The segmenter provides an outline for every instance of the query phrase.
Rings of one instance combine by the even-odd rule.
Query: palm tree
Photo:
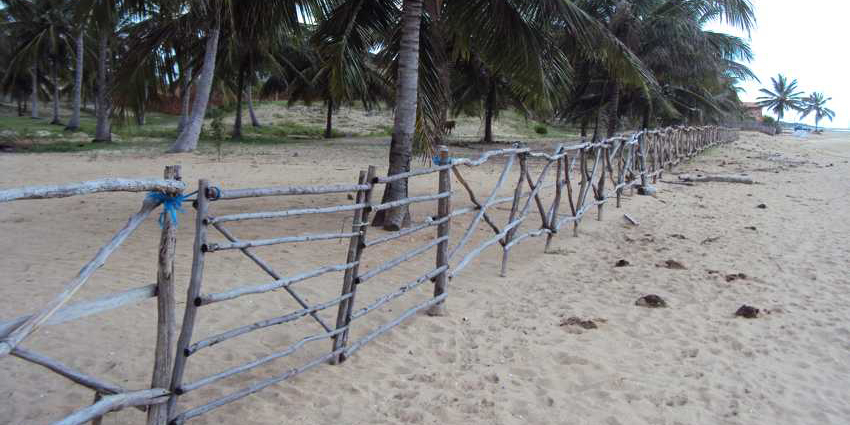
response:
[[[218,39],[221,35],[229,43],[239,36],[249,41],[264,33],[265,38],[273,39],[283,33],[298,31],[302,24],[298,18],[321,18],[325,1],[315,0],[245,0],[241,1],[229,0],[204,2],[192,2],[188,13],[193,16],[191,22],[207,22],[206,33],[206,42],[200,75],[196,85],[195,96],[189,121],[172,146],[169,152],[186,152],[194,150],[197,146],[211,91],[215,74],[217,54],[220,48]],[[165,42],[165,36],[157,42]]]
[[[824,94],[819,92],[812,92],[808,97],[803,100],[803,106],[801,112],[801,120],[805,118],[814,111],[815,115],[815,132],[818,132],[818,124],[821,119],[826,118],[832,121],[835,115],[834,111],[826,107],[825,104],[833,98],[826,98]]]
[[[59,124],[59,71],[70,51],[71,29],[71,3],[58,0],[25,1],[21,0],[2,0],[0,5],[4,6],[10,19],[6,24],[15,38],[17,45],[8,65],[9,69],[7,76],[28,71],[31,75],[32,118],[38,118],[38,106],[40,87],[46,86],[52,89],[53,115],[51,124]],[[50,80],[42,81],[42,70],[45,66],[49,67]]]
[[[758,106],[767,108],[771,111],[775,113],[780,121],[784,118],[784,114],[788,110],[800,111],[802,106],[802,91],[797,91],[797,80],[793,79],[789,84],[785,76],[780,74],[775,78],[771,78],[773,86],[773,91],[763,88],[759,91],[765,95],[757,98]]]
[[[398,69],[394,123],[389,155],[389,165],[388,176],[408,172],[412,157],[413,138],[416,126],[419,78],[420,29],[423,9],[422,0],[404,0],[401,36],[398,60]],[[406,207],[389,210],[383,218],[383,227],[387,230],[396,231],[407,225],[410,219],[409,209]],[[406,179],[388,184],[384,196],[388,200],[402,199],[408,196],[408,183]]]
[[[75,45],[75,51],[74,58],[75,62],[74,73],[74,82],[72,98],[72,114],[65,129],[69,131],[77,131],[80,127],[80,118],[83,78],[85,43],[85,21],[79,23],[74,39]]]

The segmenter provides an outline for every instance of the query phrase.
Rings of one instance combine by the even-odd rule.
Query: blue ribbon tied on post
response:
[[[172,196],[162,192],[153,191],[148,193],[148,198],[158,201],[163,205],[163,210],[159,217],[158,221],[162,229],[165,225],[166,214],[170,215],[173,222],[176,226],[178,222],[178,217],[177,213],[185,213],[185,211],[182,207],[182,202],[188,199],[193,194]]]
[[[444,162],[442,162],[439,156],[440,155],[435,155],[432,157],[432,161],[435,165],[439,166],[451,164],[454,160],[454,158],[450,157]]]

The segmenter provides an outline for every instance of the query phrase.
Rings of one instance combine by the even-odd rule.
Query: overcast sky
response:
[[[754,101],[759,95],[759,88],[771,86],[771,78],[782,72],[789,79],[797,78],[799,89],[807,94],[813,91],[819,91],[834,99],[826,105],[836,113],[834,122],[822,121],[822,125],[829,127],[850,128],[850,60],[847,56],[850,36],[850,0],[752,0],[755,8],[757,26],[751,35],[751,45],[755,58],[750,67],[761,82],[749,81],[741,85],[747,90],[741,97],[745,101]],[[711,29],[732,32],[729,27],[713,24]],[[799,115],[786,112],[785,121],[796,120]],[[814,124],[813,113],[804,122]]]

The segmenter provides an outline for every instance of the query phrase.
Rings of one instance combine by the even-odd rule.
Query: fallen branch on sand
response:
[[[731,183],[752,184],[754,183],[751,177],[747,176],[733,175],[706,175],[698,174],[694,175],[684,174],[677,177],[682,181],[689,182],[722,182]]]

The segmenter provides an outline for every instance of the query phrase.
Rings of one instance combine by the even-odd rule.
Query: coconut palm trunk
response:
[[[495,104],[496,88],[495,77],[491,77],[490,85],[485,102],[485,126],[484,143],[493,143],[493,130],[492,128],[495,111]]]
[[[434,47],[432,59],[439,79],[439,85],[438,101],[435,107],[436,124],[434,145],[443,145],[448,134],[447,124],[448,120],[448,113],[451,107],[451,73],[446,36],[449,30],[442,14],[442,0],[424,0],[424,7],[432,19],[429,36]]]
[[[55,125],[61,125],[59,117],[59,103],[60,93],[58,75],[58,62],[55,57],[51,62],[52,67],[51,70],[51,76],[53,88],[52,105],[52,119],[50,124]]]
[[[620,90],[619,85],[616,81],[612,81],[609,91],[605,109],[606,121],[607,128],[606,131],[606,138],[613,137],[619,126],[619,98]]]
[[[187,67],[181,67],[181,71],[187,73],[183,76],[183,80],[181,83],[181,113],[177,129],[177,133],[180,134],[184,129],[188,123],[189,117],[191,94],[191,69]]]
[[[246,99],[249,113],[253,128],[254,127],[261,127],[261,124],[257,118],[253,107],[252,90],[252,85],[249,83],[246,92]]]
[[[35,119],[39,118],[38,90],[38,66],[31,68],[32,91],[31,89],[31,118]]]
[[[242,138],[242,105],[244,89],[245,69],[244,65],[240,67],[238,76],[237,89],[237,105],[234,124],[231,138],[235,140]]]
[[[170,150],[170,152],[187,152],[195,150],[197,146],[212,87],[215,68],[215,64],[218,47],[218,42],[220,31],[220,23],[217,18],[209,32],[205,47],[205,55],[200,78],[196,87],[196,93],[192,108],[192,113],[188,124],[180,134]]]
[[[394,175],[409,171],[412,155],[412,147],[417,111],[420,29],[422,10],[422,0],[404,0],[403,7],[401,46],[399,54],[399,61],[394,126],[389,155],[388,175]],[[373,225],[381,225],[387,230],[398,230],[409,223],[409,207],[403,206],[385,211],[381,211],[376,214]],[[408,182],[406,178],[387,185],[383,196],[384,202],[402,199],[408,197]]]
[[[328,99],[327,103],[326,120],[326,127],[324,135],[325,139],[330,139],[332,136],[332,127],[333,111],[334,103],[332,99]]]
[[[69,131],[77,131],[80,127],[80,118],[83,76],[84,52],[84,31],[81,27],[75,38],[76,49],[74,83],[72,105],[72,113],[66,128]]]
[[[97,103],[96,108],[96,128],[94,141],[99,142],[107,142],[111,141],[111,127],[110,123],[111,103],[109,96],[108,78],[109,46],[108,42],[111,35],[104,26],[98,29],[98,64],[96,88]]]

